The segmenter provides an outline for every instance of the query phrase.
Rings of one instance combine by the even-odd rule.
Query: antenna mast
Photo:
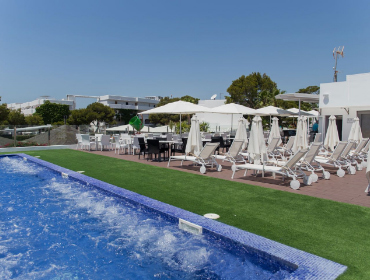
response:
[[[338,71],[336,70],[337,66],[337,64],[338,54],[342,56],[343,57],[344,57],[344,53],[343,51],[344,49],[344,45],[340,51],[340,47],[341,48],[339,45],[338,49],[334,48],[333,53],[333,57],[335,60],[335,67],[333,67],[334,71],[334,82],[337,82],[337,77]]]

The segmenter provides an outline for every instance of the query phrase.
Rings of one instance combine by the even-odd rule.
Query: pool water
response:
[[[250,256],[224,247],[217,238],[208,238],[204,235],[194,235],[178,229],[178,225],[165,219],[161,216],[135,204],[73,180],[66,179],[56,172],[18,157],[0,157],[0,279],[283,279],[291,274],[283,269],[261,266]]]

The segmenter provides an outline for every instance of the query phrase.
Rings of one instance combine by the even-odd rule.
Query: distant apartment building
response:
[[[144,111],[155,108],[156,106],[163,97],[157,96],[148,96],[143,98],[137,97],[131,97],[115,95],[92,96],[78,95],[67,95],[67,99],[55,99],[48,96],[43,96],[33,101],[22,103],[11,103],[6,105],[10,109],[21,109],[21,112],[25,115],[31,115],[36,112],[36,108],[45,103],[46,100],[48,100],[52,103],[63,104],[68,105],[70,110],[76,109],[76,98],[94,98],[98,102],[110,107],[115,110],[123,109],[127,109],[140,111]],[[148,115],[143,115],[143,118],[146,123],[148,123]]]
[[[41,97],[33,101],[21,103],[11,103],[7,104],[7,108],[14,110],[20,109],[21,111],[25,116],[34,114],[36,112],[36,108],[45,103],[47,100],[53,103],[68,105],[70,110],[74,110],[74,102],[69,100],[59,99],[50,98],[49,96],[41,96]]]
[[[156,106],[159,102],[161,98],[162,97],[154,96],[150,96],[142,98],[136,97],[131,97],[112,95],[106,95],[98,97],[98,102],[99,102],[113,109],[129,109],[133,110],[144,111],[155,108]]]
[[[147,96],[143,98],[137,97],[131,97],[115,95],[92,96],[72,95],[67,95],[67,100],[72,100],[75,102],[76,98],[96,98],[97,102],[101,103],[115,110],[125,109],[132,110],[136,110],[140,112],[152,109],[156,107],[156,106],[163,97],[157,96]],[[149,123],[149,115],[142,115],[144,123],[147,124]],[[76,105],[74,102],[74,109]]]

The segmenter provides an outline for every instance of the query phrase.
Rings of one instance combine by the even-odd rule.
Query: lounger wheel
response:
[[[331,175],[328,171],[324,171],[323,174],[323,179],[328,180],[329,180]]]
[[[355,175],[356,173],[356,168],[354,166],[350,166],[348,169],[348,173],[351,175]]]
[[[304,176],[303,181],[304,185],[311,185],[312,183],[312,179],[311,175],[309,176]]]
[[[222,171],[222,165],[219,164],[217,167],[217,171],[220,172]]]
[[[206,172],[206,168],[203,164],[200,168],[200,172],[203,174],[207,173]]]
[[[363,168],[362,164],[357,163],[356,165],[356,169],[357,171],[361,171]]]
[[[292,180],[290,183],[290,187],[295,190],[299,189],[300,185],[300,182],[297,180]]]
[[[312,180],[313,183],[318,181],[318,175],[314,173],[313,172],[310,176]]]
[[[346,172],[342,169],[338,169],[337,172],[338,177],[344,177],[345,173]]]

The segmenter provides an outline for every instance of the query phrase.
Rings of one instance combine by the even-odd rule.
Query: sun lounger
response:
[[[345,171],[341,168],[345,167],[348,168],[349,164],[344,164],[344,163],[340,161],[342,153],[343,153],[348,144],[348,142],[340,141],[342,142],[339,142],[334,151],[330,157],[316,156],[315,158],[315,162],[319,165],[324,164],[332,166],[336,168],[338,168],[337,173],[338,177],[342,177],[345,175]],[[351,143],[352,147],[353,143]]]
[[[244,158],[240,153],[241,152],[244,141],[245,140],[234,140],[231,146],[230,147],[228,152],[222,155],[214,155],[215,159],[219,159],[223,161],[225,161],[225,160],[233,163],[240,162],[246,163],[244,162],[246,162]]]
[[[351,163],[351,164],[355,166],[358,171],[359,169],[359,171],[363,169],[363,167],[366,167],[366,164],[363,157],[361,157],[361,152],[365,146],[369,139],[370,138],[363,138],[357,146],[355,150],[350,151],[347,157],[347,158]],[[360,163],[358,162],[361,161]]]
[[[298,151],[297,153],[292,156],[290,160],[286,162],[284,166],[270,166],[263,164],[264,165],[251,164],[247,164],[233,165],[232,168],[233,171],[232,178],[233,179],[236,171],[241,170],[245,170],[244,176],[246,176],[247,170],[261,171],[263,177],[266,172],[270,172],[273,173],[275,179],[275,173],[283,175],[283,181],[287,177],[294,179],[290,183],[290,187],[293,189],[299,189],[300,185],[299,181],[297,179],[300,174],[296,174],[295,167],[296,163],[307,153],[307,149],[303,149]]]
[[[367,154],[369,150],[370,143],[369,138],[363,138],[363,139],[358,145],[355,150],[350,152],[349,157],[351,158],[352,162],[352,164],[355,164],[357,168],[357,170],[363,170],[360,168],[366,168],[367,166],[367,161],[366,163],[367,155]],[[359,161],[362,163],[358,163]],[[356,164],[357,161],[358,164]]]
[[[277,148],[277,151],[281,153],[283,158],[287,157],[286,156],[286,154],[288,158],[295,153],[292,150],[292,149],[294,142],[295,136],[291,136],[286,144],[279,148]]]
[[[206,173],[206,166],[211,166],[215,165],[218,172],[222,170],[222,166],[218,164],[213,155],[214,155],[215,151],[219,145],[219,143],[206,143],[206,144],[201,151],[199,155],[188,155],[176,156],[172,156],[169,158],[168,167],[169,167],[171,161],[180,160],[181,160],[181,165],[182,167],[184,161],[190,161],[196,164],[197,164],[201,165],[200,170],[202,174]]]
[[[266,149],[267,156],[274,158],[279,155],[275,152],[277,151],[277,146],[280,140],[280,138],[272,138],[272,139],[268,145]],[[249,157],[249,153],[240,153],[243,157],[247,158]]]
[[[317,143],[313,142],[310,146],[307,153],[306,154],[296,165],[296,171],[298,168],[301,175],[301,176],[305,185],[311,185],[312,182],[317,182],[318,180],[318,175],[314,173],[316,172],[322,172],[323,174],[323,179],[330,179],[330,173],[326,171],[325,170],[320,164],[315,163],[314,159],[317,155],[321,146],[321,143]],[[287,163],[285,162],[287,161],[275,160],[271,160],[267,162],[270,163],[280,166],[282,166]],[[311,176],[307,176],[303,171],[307,171],[311,172]]]

